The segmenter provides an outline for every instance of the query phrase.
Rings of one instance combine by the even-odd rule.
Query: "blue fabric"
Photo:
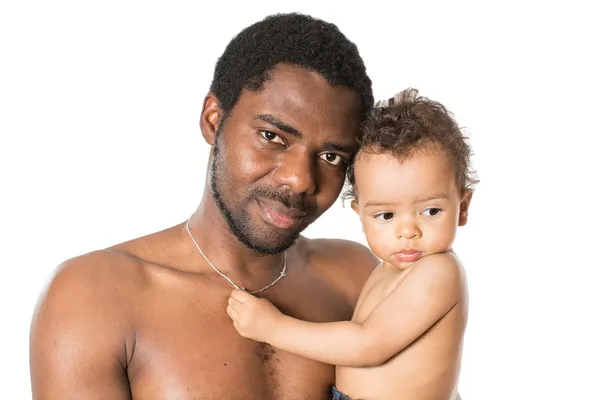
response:
[[[332,400],[352,400],[351,398],[339,391],[337,389],[335,386],[332,386],[331,391],[332,396]]]

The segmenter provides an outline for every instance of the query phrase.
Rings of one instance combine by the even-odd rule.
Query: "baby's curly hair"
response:
[[[296,13],[272,15],[244,29],[231,40],[216,64],[210,90],[214,93],[226,115],[232,110],[244,89],[260,91],[274,67],[281,63],[296,65],[318,73],[332,85],[343,85],[356,91],[361,98],[363,118],[373,109],[372,83],[366,72],[366,68],[355,44],[348,39],[335,25],[307,15]]]
[[[415,151],[440,148],[446,153],[454,168],[456,180],[461,190],[472,189],[479,182],[470,162],[472,151],[452,114],[440,103],[421,96],[416,89],[409,88],[384,101],[378,102],[371,114],[362,125],[359,140],[359,150],[349,165],[347,175],[347,187],[343,194],[343,199],[356,200],[355,177],[354,169],[356,160],[362,153],[373,154],[389,153],[400,159],[411,156]]]

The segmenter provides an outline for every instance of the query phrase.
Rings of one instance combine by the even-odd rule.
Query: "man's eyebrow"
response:
[[[327,151],[339,151],[344,152],[350,154],[354,154],[357,150],[357,145],[348,145],[330,142],[326,142],[324,145],[324,150]]]
[[[300,138],[303,136],[298,130],[286,124],[278,119],[272,115],[268,114],[256,114],[255,118],[274,126],[281,130],[294,136]]]
[[[255,118],[274,126],[281,130],[294,136],[298,138],[302,138],[303,134],[296,129],[289,125],[283,122],[274,116],[269,114],[256,114]],[[330,142],[325,142],[323,147],[325,151],[338,151],[347,153],[351,154],[355,153],[357,149],[357,144],[349,145]]]

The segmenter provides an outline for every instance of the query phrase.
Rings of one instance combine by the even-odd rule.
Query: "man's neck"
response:
[[[189,227],[191,235],[200,248],[204,255],[214,267],[238,284],[251,290],[257,289],[266,285],[276,278],[282,269],[284,260],[284,254],[265,255],[250,249],[240,242],[231,231],[225,219],[210,194],[206,193],[196,212],[192,215],[189,221]],[[211,265],[207,262],[209,269]]]

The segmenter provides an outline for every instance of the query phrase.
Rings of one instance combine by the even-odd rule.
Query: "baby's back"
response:
[[[458,281],[460,286],[459,291],[460,300],[432,326],[409,345],[386,362],[379,366],[356,368],[338,366],[336,370],[336,385],[338,389],[356,400],[401,400],[455,399],[460,369],[463,336],[467,321],[468,309],[468,297],[466,283],[462,266],[453,254],[443,255],[443,262],[448,264],[448,268],[456,268],[461,277]],[[352,321],[362,323],[379,303],[383,300],[397,287],[402,290],[402,280],[412,272],[388,268],[378,267],[373,273],[362,290]],[[399,335],[399,332],[387,332],[391,335]]]

